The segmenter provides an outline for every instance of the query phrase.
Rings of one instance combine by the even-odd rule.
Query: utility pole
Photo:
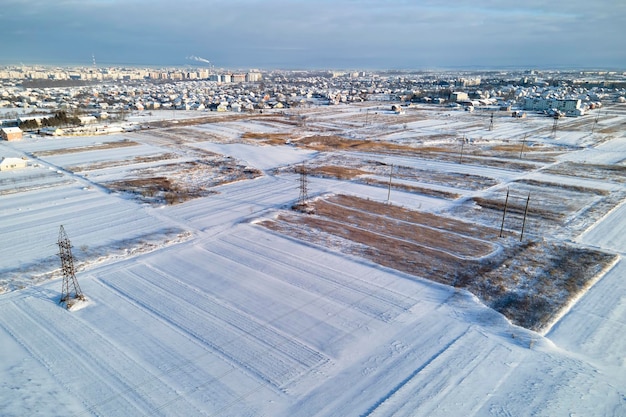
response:
[[[463,153],[465,140],[465,135],[464,135],[462,140],[462,144],[460,153],[460,157],[459,164],[462,164],[463,157]]]
[[[505,205],[504,207],[502,221],[501,226],[500,233],[499,237],[502,237],[504,224],[506,214],[508,205],[509,192],[509,188],[507,188],[507,192],[505,201]]]
[[[393,167],[393,163],[391,166],[389,179],[388,188],[388,193],[387,204],[389,204],[390,200],[390,194],[392,181]]]
[[[528,134],[525,134],[523,140],[520,152],[520,154],[519,158],[522,159],[524,148],[525,143],[527,135]]]
[[[494,113],[492,113],[490,119],[489,131],[492,131],[494,126],[493,120],[494,118]]]
[[[597,124],[599,120],[600,115],[599,110],[594,120],[594,122],[592,126],[591,133],[592,134],[594,133],[595,127]]]
[[[521,242],[523,238],[526,221],[528,210],[529,204],[530,194],[529,192],[528,196],[525,209],[523,223],[521,231],[520,239],[520,243]]]

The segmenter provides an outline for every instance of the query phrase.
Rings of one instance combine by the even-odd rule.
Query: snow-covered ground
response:
[[[174,151],[183,159],[186,152],[147,138],[145,133],[118,136],[140,143],[136,146],[33,158],[36,152],[115,140],[111,137],[29,140],[0,144],[0,155],[31,157],[31,165],[25,170],[0,172],[0,283],[5,292],[0,295],[0,413],[4,416],[621,416],[626,415],[626,294],[624,254],[626,250],[624,205],[619,205],[575,239],[576,243],[620,254],[620,261],[578,300],[545,335],[518,328],[469,293],[376,265],[366,260],[276,234],[254,224],[297,201],[299,181],[297,174],[271,175],[272,169],[314,159],[318,153],[289,146],[259,146],[196,141],[188,147],[224,154],[265,172],[260,178],[218,186],[215,194],[171,206],[150,206],[104,188],[95,179],[105,171],[71,172],[67,167]],[[61,275],[41,274],[58,261],[56,239],[61,223],[71,239],[78,262],[88,258],[76,275],[88,302],[71,312],[60,307]],[[620,164],[625,136],[603,137],[602,145],[587,148],[589,139],[576,132],[549,139],[550,120],[532,119],[532,125],[549,132],[540,140],[551,144],[567,137],[569,151],[559,158],[573,161],[592,160],[594,164]],[[383,155],[385,163],[490,177],[503,185],[518,178],[540,175],[556,182],[558,175]],[[388,189],[332,179],[310,178],[308,194],[344,193],[386,202]],[[457,202],[393,190],[390,200],[405,207],[438,212]],[[240,122],[202,125],[200,130],[220,132],[234,138],[242,131],[277,131],[273,128]],[[465,128],[472,116],[458,112],[458,121],[439,114],[428,123],[430,134]],[[518,120],[502,121],[499,126],[513,140],[522,141],[524,129]],[[106,169],[106,176],[129,176],[128,165],[117,165]],[[337,110],[343,125],[351,117],[366,117],[361,110]],[[478,138],[495,134],[486,127],[466,127]],[[585,179],[585,186],[606,190],[606,180]],[[389,116],[369,114],[372,131]],[[318,123],[337,128],[332,114],[324,113]],[[424,120],[409,128],[406,135],[420,135]],[[617,181],[609,189],[622,190],[626,185]]]

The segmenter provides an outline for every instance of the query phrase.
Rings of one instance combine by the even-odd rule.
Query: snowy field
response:
[[[316,108],[175,127],[153,128],[109,136],[58,138],[27,138],[19,142],[0,142],[0,156],[29,158],[27,169],[0,172],[0,351],[0,416],[626,416],[626,263],[625,147],[624,115],[599,120],[595,133],[590,133],[594,117],[560,120],[558,134],[552,135],[552,120],[537,115],[521,120],[499,115],[489,131],[489,113],[470,113],[435,107],[418,107],[398,116],[378,106]],[[617,255],[617,262],[593,279],[592,286],[559,313],[557,320],[540,333],[518,327],[465,290],[439,284],[427,274],[401,272],[344,251],[340,243],[321,245],[268,230],[259,224],[289,209],[299,198],[301,179],[293,170],[303,162],[312,167],[330,166],[362,170],[357,177],[309,176],[308,197],[343,194],[442,215],[458,215],[465,221],[500,229],[500,212],[478,204],[499,201],[507,189],[538,196],[534,215],[529,216],[527,239],[547,239]],[[69,312],[58,305],[62,283],[56,236],[62,224],[72,241],[78,281],[88,300]],[[112,182],[136,179],[169,181],[179,189],[203,191],[173,204],[110,186]],[[297,146],[299,139],[328,135],[430,150],[387,152],[363,148],[322,149],[319,144]],[[285,144],[267,143],[248,133],[289,138]],[[517,239],[519,215],[507,224],[508,239]],[[393,188],[387,189],[389,166],[396,167]],[[457,197],[439,197],[427,190],[448,191]],[[134,115],[140,124],[155,118]],[[495,235],[490,245],[501,245]]]

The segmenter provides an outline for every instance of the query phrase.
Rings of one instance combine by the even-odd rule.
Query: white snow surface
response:
[[[259,151],[258,146],[243,144],[220,144],[204,142],[196,147],[217,153],[229,155],[251,166],[261,170],[266,170],[286,165],[299,163],[310,159],[317,152],[303,150],[288,146],[271,146],[264,150]]]
[[[533,416],[626,416],[626,266],[622,259],[543,336],[515,326],[468,293],[372,264],[368,261],[289,239],[255,225],[255,221],[293,203],[298,198],[298,175],[268,176],[218,187],[217,194],[173,206],[149,207],[111,193],[60,167],[84,161],[85,153],[44,158],[21,173],[2,173],[2,180],[10,175],[32,175],[36,189],[0,195],[2,234],[0,272],[31,265],[41,260],[56,262],[58,224],[63,224],[75,248],[105,247],[174,230],[188,232],[187,240],[162,246],[151,252],[108,259],[79,271],[77,277],[88,301],[72,312],[58,306],[62,281],[57,278],[0,295],[0,416]],[[316,155],[286,146],[277,147],[202,143],[193,145],[231,156],[262,170],[298,163]],[[626,247],[626,207],[622,204],[579,238],[582,243],[624,255]],[[309,183],[310,195],[339,191],[385,202],[387,189],[314,178]],[[393,191],[391,200],[400,205],[434,211],[450,203],[431,197]],[[516,174],[509,171],[428,161],[425,165],[438,170],[451,169],[508,180]],[[0,144],[0,150],[20,155],[53,145],[25,141]],[[594,161],[614,161],[612,142],[623,153],[623,137],[594,148]],[[112,150],[134,156],[139,148]],[[590,151],[584,149],[570,154],[572,161]]]

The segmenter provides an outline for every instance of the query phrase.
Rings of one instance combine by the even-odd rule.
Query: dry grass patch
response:
[[[502,152],[515,153],[519,154],[522,150],[522,144],[503,144],[499,145],[496,145],[489,147],[490,150],[495,151]],[[532,148],[529,149],[527,146],[524,146],[524,150],[530,151]]]
[[[426,159],[456,162],[462,162],[466,164],[495,167],[519,171],[528,171],[536,169],[537,165],[529,161],[535,160],[539,162],[552,162],[558,153],[550,154],[533,153],[531,158],[524,150],[524,158],[530,162],[520,161],[519,155],[509,152],[503,156],[500,152],[489,151],[474,145],[464,147],[463,157],[461,159],[461,146],[456,144],[448,146],[435,146],[429,145],[421,146],[413,145],[405,145],[391,142],[353,139],[344,138],[336,135],[313,135],[292,142],[299,146],[323,152],[329,152],[341,150],[363,152],[409,156]]]
[[[307,173],[314,176],[329,177],[340,179],[344,180],[353,179],[361,175],[369,174],[369,172],[356,168],[352,168],[340,166],[327,165],[316,167],[308,168]]]
[[[135,178],[126,178],[122,180],[105,182],[103,185],[111,190],[130,193],[138,199],[148,203],[157,205],[164,204],[177,204],[195,198],[206,196],[215,193],[210,188],[239,180],[255,178],[263,174],[258,170],[241,165],[229,158],[223,158],[214,160],[198,160],[167,164],[131,171]]]
[[[618,259],[615,255],[589,249],[577,248],[567,244],[558,242],[534,241],[507,248],[505,257],[500,257],[497,267],[482,271],[480,279],[468,282],[466,287],[484,302],[510,319],[516,324],[534,330],[540,331],[551,324],[560,311],[591,286],[594,280]]]
[[[231,121],[250,120],[268,117],[262,114],[251,114],[227,113],[225,114],[215,113],[208,116],[193,118],[169,120],[165,120],[143,123],[142,126],[146,128],[165,128],[185,126],[191,126],[203,124],[227,122]]]
[[[373,178],[361,177],[367,175],[371,175],[373,172],[357,168],[352,168],[343,166],[327,165],[316,167],[311,167],[307,168],[307,174],[313,176],[332,178],[343,180],[353,180],[357,182],[375,186],[385,187],[389,187],[389,182]],[[414,193],[418,193],[439,198],[452,199],[460,198],[460,194],[419,186],[404,183],[394,182],[392,180],[391,189]],[[299,172],[297,168],[295,172]]]
[[[529,205],[528,216],[534,217],[538,217],[545,220],[548,219],[557,221],[565,218],[568,213],[561,212],[557,212],[534,205],[530,206],[530,201],[524,198],[509,199],[508,203],[505,199],[500,200],[496,200],[488,198],[474,197],[473,201],[483,209],[487,209],[494,210],[502,214],[504,210],[506,202],[507,212],[509,216],[513,214],[523,215],[526,210],[526,202],[529,201]]]
[[[314,203],[315,214],[330,220],[368,231],[378,236],[389,239],[397,239],[403,241],[396,243],[412,244],[441,251],[458,258],[476,258],[486,256],[496,249],[493,244],[465,235],[461,235],[452,230],[448,230],[438,227],[410,222],[384,214],[373,213],[344,205],[337,204],[324,200],[319,200]],[[369,241],[364,241],[360,243],[374,243],[376,239]],[[358,199],[352,201],[358,203]]]
[[[327,201],[339,205],[347,207],[356,207],[361,210],[382,216],[386,216],[406,222],[425,225],[430,227],[462,234],[479,239],[489,240],[498,235],[499,231],[497,229],[482,225],[467,222],[452,218],[426,212],[411,210],[403,207],[390,204],[382,204],[377,201],[352,196],[341,195],[328,196]]]
[[[516,324],[535,330],[540,330],[550,323],[567,304],[590,286],[593,280],[615,261],[614,255],[592,250],[576,248],[559,242],[533,241],[521,243],[516,239],[496,239],[497,230],[476,224],[354,197],[339,195],[311,202],[315,216],[294,212],[284,212],[275,219],[262,222],[263,227],[310,242],[335,248],[342,252],[366,258],[381,265],[441,283],[467,289],[475,294],[485,303],[503,314]]]
[[[142,163],[148,163],[169,160],[177,158],[177,155],[172,153],[167,153],[151,156],[138,156],[131,159],[121,160],[105,161],[91,164],[87,164],[64,167],[69,171],[76,173],[80,172],[97,170],[114,167],[127,166]]]
[[[600,189],[581,186],[559,183],[543,181],[539,181],[530,179],[523,179],[515,181],[518,183],[532,185],[532,186],[545,187],[560,189],[582,193],[587,194],[593,194],[603,196],[609,195],[611,193],[609,191]]]
[[[545,169],[547,172],[562,175],[580,178],[585,178],[597,180],[605,180],[609,182],[626,183],[626,166],[620,165],[609,165],[587,164],[567,161]]]
[[[530,198],[528,212],[525,225],[525,233],[537,236],[548,236],[552,238],[567,239],[572,239],[583,232],[626,198],[626,191],[615,191],[611,192],[583,187],[553,187],[548,184],[543,184],[543,191],[540,186],[533,186]],[[502,189],[487,196],[474,198],[452,208],[449,213],[469,220],[477,220],[484,224],[488,224],[499,229],[502,223],[506,194],[506,189]],[[512,187],[504,223],[504,230],[519,235],[524,223],[524,215],[529,188],[516,189]]]
[[[107,142],[101,144],[97,144],[84,146],[59,149],[35,152],[32,154],[37,157],[43,157],[73,153],[102,150],[135,146],[139,144],[133,141],[127,140],[123,140],[125,141]]]
[[[261,141],[262,142],[269,145],[283,145],[289,142],[293,138],[291,134],[287,133],[272,133],[250,132],[244,132],[241,136],[242,139],[247,140]]]
[[[324,136],[322,135],[315,135],[299,139],[296,143],[301,146],[311,149],[322,151],[350,150],[359,151],[388,151],[392,150],[394,151],[403,150],[407,151],[415,149],[410,147],[387,142],[381,142],[361,140],[343,138],[339,136],[333,135]]]
[[[392,182],[389,185],[389,182],[371,178],[365,178],[360,181],[366,184],[383,187],[391,186],[391,189],[396,190],[413,193],[417,193],[434,197],[453,200],[461,197],[461,194],[446,191],[423,187],[402,183]]]
[[[626,120],[625,122],[617,123],[607,127],[605,127],[599,130],[600,133],[606,134],[617,133],[621,133],[625,131],[626,129]]]
[[[171,205],[180,203],[203,195],[199,189],[187,189],[178,184],[174,183],[171,179],[164,177],[153,177],[147,178],[128,179],[119,181],[110,182],[105,185],[109,188],[116,191],[134,194],[141,197],[142,200],[156,204],[166,204]],[[204,193],[205,196],[210,193]]]
[[[388,188],[390,172],[393,168],[392,179],[392,187],[397,190],[419,193],[443,198],[454,199],[459,198],[459,194],[453,191],[433,189],[424,184],[431,184],[443,187],[456,188],[462,190],[480,190],[492,187],[499,183],[495,179],[478,175],[428,170],[405,166],[392,166],[380,161],[355,157],[348,155],[329,155],[318,159],[317,165],[309,164],[306,169],[309,175],[335,178],[343,180],[349,180]],[[276,173],[287,171],[293,172],[293,167],[277,169]],[[376,176],[381,178],[371,178]]]

